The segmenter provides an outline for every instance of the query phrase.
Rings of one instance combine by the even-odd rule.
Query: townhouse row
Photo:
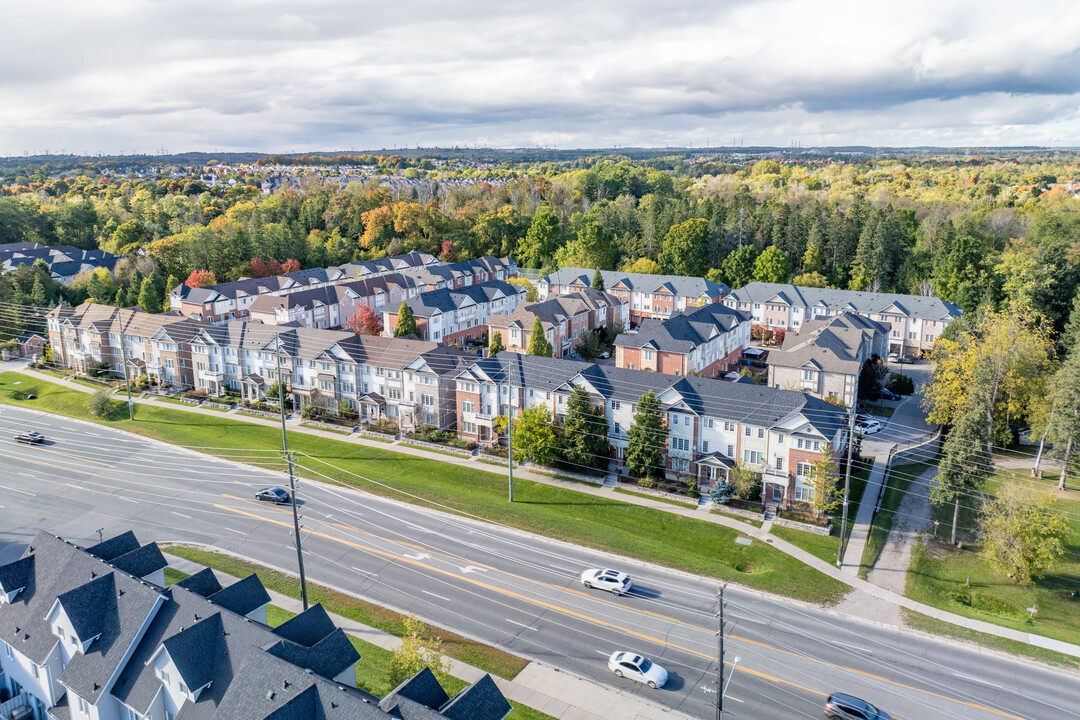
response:
[[[751,344],[751,324],[749,315],[717,303],[712,303],[684,311],[663,319],[652,318],[643,320],[636,330],[618,336],[615,341],[616,364],[619,368],[649,370],[665,374],[716,377],[738,368],[744,352]]]
[[[611,294],[590,288],[583,288],[575,293],[552,297],[540,302],[518,305],[517,309],[510,313],[493,315],[488,318],[489,339],[494,332],[500,332],[504,348],[517,352],[527,352],[531,342],[535,320],[539,319],[546,339],[551,346],[554,358],[564,357],[584,342],[587,334],[619,324],[626,328],[629,318],[627,304]]]
[[[255,313],[261,321],[270,324],[297,322],[312,327],[333,327],[343,325],[362,303],[378,311],[383,305],[399,305],[402,299],[411,298],[428,291],[448,288],[455,289],[496,280],[506,280],[516,275],[516,264],[508,258],[481,257],[477,259],[446,264],[429,255],[413,251],[407,254],[369,261],[359,261],[336,267],[308,269],[265,278],[250,278],[198,288],[181,285],[168,292],[170,310],[185,317],[219,323],[252,318]],[[269,302],[268,298],[289,298],[286,302]],[[345,290],[337,293],[334,286],[343,286]]]
[[[391,720],[404,717],[420,720],[503,720],[512,708],[488,675],[450,698],[428,669],[411,677],[383,698],[357,688],[357,663],[361,658],[348,638],[318,603],[273,629],[267,625],[268,592],[254,574],[223,588],[209,568],[165,587],[166,560],[155,543],[142,545],[130,531],[84,548],[46,532],[37,533],[19,559],[0,566],[0,688],[8,698],[0,706],[2,716],[51,720],[171,720],[175,718],[205,718],[209,720],[266,720],[286,718],[320,718],[326,720]]]
[[[720,302],[731,290],[726,286],[703,278],[671,275],[657,275],[616,271],[600,271],[605,290],[627,304],[630,325],[635,326],[645,319],[669,317],[673,314],[703,305]],[[595,271],[583,268],[566,267],[540,279],[537,285],[539,298],[544,299],[551,296],[573,293],[591,286]]]
[[[787,284],[752,282],[726,296],[723,301],[728,307],[749,313],[754,324],[798,330],[808,321],[835,317],[843,313],[853,313],[884,324],[888,329],[888,352],[903,356],[930,352],[936,339],[951,321],[961,316],[962,311],[958,306],[935,297],[803,287]]]
[[[728,480],[737,462],[763,474],[762,500],[786,506],[813,499],[812,466],[827,448],[838,458],[845,448],[846,411],[805,393],[741,382],[695,377],[674,377],[651,372],[507,352],[478,360],[457,375],[457,435],[483,443],[493,441],[498,416],[519,415],[525,408],[542,405],[558,420],[566,415],[568,398],[577,386],[586,389],[593,404],[605,412],[611,461],[620,469],[624,468],[628,437],[641,396],[652,390],[665,413],[667,432],[664,472],[669,478],[694,477],[704,489],[719,479]]]

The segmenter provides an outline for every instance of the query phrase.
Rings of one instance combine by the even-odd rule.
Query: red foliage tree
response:
[[[267,277],[271,274],[265,262],[259,258],[253,258],[249,263],[249,277],[258,279]]]
[[[355,314],[346,322],[346,326],[358,334],[367,335],[381,335],[383,327],[380,317],[374,310],[365,304],[361,304]]]
[[[217,284],[216,277],[212,271],[199,269],[192,272],[184,283],[191,288],[199,288],[211,285]]]
[[[281,266],[283,273],[287,273],[299,271],[301,267],[299,260],[295,259],[287,259]]]
[[[440,256],[439,254],[439,259],[445,262],[451,262],[456,251],[453,241],[448,239],[442,242]]]
[[[781,327],[773,328],[773,342],[778,346],[782,345],[784,341],[786,334],[786,329]]]

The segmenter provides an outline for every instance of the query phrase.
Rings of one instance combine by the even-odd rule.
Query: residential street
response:
[[[714,659],[716,655],[715,586],[708,580],[340,488],[305,480],[302,491],[308,578],[336,587],[581,676],[616,686],[696,717],[712,717]],[[131,527],[144,542],[178,540],[209,544],[288,570],[295,568],[289,509],[254,502],[257,489],[283,483],[282,477],[91,425],[19,408],[0,409],[0,456],[6,466],[0,481],[0,560],[10,560],[39,529],[46,529],[84,545]],[[727,593],[727,662],[741,656],[724,704],[730,718],[820,717],[824,696],[837,689],[860,695],[902,718],[1080,718],[1080,678],[1020,660],[861,621],[800,603],[767,598],[731,587]],[[650,656],[672,673],[668,687],[655,691],[613,677],[606,668],[606,656],[614,649],[632,649]],[[607,566],[625,569],[634,577],[635,593],[621,598],[583,588],[577,578],[583,568]],[[49,436],[45,446],[17,446],[9,437],[22,429],[39,429]]]

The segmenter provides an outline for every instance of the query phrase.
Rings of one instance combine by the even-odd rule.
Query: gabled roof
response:
[[[105,561],[110,561],[115,558],[139,548],[140,544],[133,532],[128,531],[87,548],[86,552]]]
[[[863,313],[897,312],[888,309],[898,304],[910,316],[925,319],[947,321],[960,316],[962,312],[959,306],[931,296],[919,296],[890,293],[877,293],[821,288],[802,287],[786,284],[751,282],[732,293],[737,302],[766,303],[781,293],[795,306],[812,306]]]
[[[320,603],[316,603],[304,611],[294,616],[274,629],[274,634],[299,645],[307,647],[312,647],[332,633],[337,628]]]
[[[213,679],[218,655],[218,645],[224,633],[222,618],[220,612],[216,612],[164,640],[161,646],[166,650],[188,688],[193,692],[203,689]]]
[[[35,556],[30,555],[0,567],[0,592],[8,595],[24,589],[31,578]]]
[[[100,636],[105,629],[108,616],[115,608],[112,602],[115,591],[115,573],[109,572],[57,596],[56,601],[63,610],[80,642],[85,643],[95,637]]]
[[[331,680],[354,666],[361,658],[343,630],[337,628],[310,647],[284,639],[268,648],[268,652],[299,667],[307,669],[321,676]]]
[[[464,689],[447,704],[441,711],[442,716],[451,720],[501,720],[509,714],[512,708],[500,691],[489,674],[485,674],[479,681]]]
[[[143,578],[167,567],[168,563],[161,552],[156,543],[149,543],[115,558],[111,562],[113,566],[136,577]]]
[[[217,579],[213,571],[209,568],[204,568],[198,572],[179,581],[175,585],[182,587],[203,597],[208,597],[222,590],[222,586]]]
[[[269,603],[271,598],[256,575],[253,573],[248,576],[211,595],[206,598],[216,605],[226,608],[240,615],[246,615]]]
[[[418,673],[405,681],[383,698],[380,704],[381,708],[388,711],[393,709],[400,699],[404,698],[428,708],[437,711],[449,701],[449,697],[429,668],[426,667]]]
[[[600,270],[606,288],[611,289],[620,287],[640,292],[652,293],[664,288],[677,295],[693,298],[704,297],[719,298],[731,291],[727,286],[698,277],[667,275],[657,275]],[[567,287],[576,281],[589,287],[595,271],[583,268],[565,267],[541,279],[540,281]]]
[[[722,334],[737,329],[740,324],[749,322],[749,315],[718,303],[709,303],[671,316],[665,319],[646,319],[639,326],[637,332],[623,333],[615,338],[614,346],[636,348],[648,345],[666,352],[688,353],[698,346],[707,342],[718,333]]]

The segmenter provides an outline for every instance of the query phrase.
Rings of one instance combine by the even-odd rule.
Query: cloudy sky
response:
[[[453,145],[586,147],[744,144],[995,145],[1080,146],[1080,1],[918,0],[749,0],[577,2],[297,0],[44,0],[0,3],[0,155],[44,152],[115,153],[204,150],[306,151]]]

